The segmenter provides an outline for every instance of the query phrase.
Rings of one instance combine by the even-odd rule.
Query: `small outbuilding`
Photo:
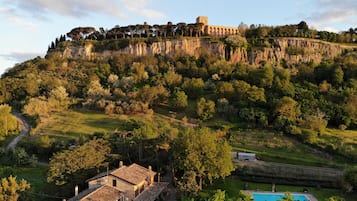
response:
[[[256,154],[252,153],[239,152],[238,155],[238,160],[243,161],[254,161],[258,160],[256,158]]]

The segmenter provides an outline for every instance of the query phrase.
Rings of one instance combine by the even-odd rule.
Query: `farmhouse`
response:
[[[101,173],[87,180],[88,184],[88,189],[78,194],[78,189],[75,189],[75,196],[69,199],[68,201],[145,201],[154,201],[166,187],[169,184],[166,182],[160,182],[158,176],[158,182],[154,182],[154,178],[157,173],[152,170],[151,165],[147,168],[141,166],[135,163],[129,166],[125,166],[121,161],[118,169],[117,169]]]

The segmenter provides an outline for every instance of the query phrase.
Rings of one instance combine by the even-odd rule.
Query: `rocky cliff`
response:
[[[237,63],[242,62],[257,65],[262,61],[266,61],[273,64],[277,64],[283,61],[290,64],[313,61],[318,63],[325,58],[333,58],[348,50],[351,50],[357,47],[348,46],[311,39],[297,38],[282,38],[270,39],[269,42],[270,47],[263,47],[238,48],[235,49],[229,48],[222,42],[212,42],[211,40],[203,38],[184,38],[186,39],[174,40],[168,40],[150,43],[150,44],[143,42],[137,42],[133,44],[129,43],[127,46],[117,50],[113,50],[95,51],[94,45],[89,41],[81,45],[75,45],[71,44],[66,46],[64,50],[60,52],[63,58],[86,58],[90,59],[99,58],[109,58],[119,54],[125,53],[139,56],[160,54],[171,55],[182,53],[194,56],[198,56],[203,52],[216,55],[222,58],[225,58],[233,63]]]

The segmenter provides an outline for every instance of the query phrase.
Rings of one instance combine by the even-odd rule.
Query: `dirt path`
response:
[[[21,131],[18,136],[16,136],[8,145],[6,150],[13,149],[17,146],[18,142],[22,139],[22,137],[29,133],[29,127],[28,123],[24,120],[24,117],[19,113],[15,113],[14,111],[13,115],[16,116],[16,117],[20,123],[21,127]]]

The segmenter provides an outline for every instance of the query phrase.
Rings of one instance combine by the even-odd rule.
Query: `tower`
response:
[[[203,23],[204,25],[208,25],[208,17],[206,16],[198,16],[196,19],[196,23]]]

